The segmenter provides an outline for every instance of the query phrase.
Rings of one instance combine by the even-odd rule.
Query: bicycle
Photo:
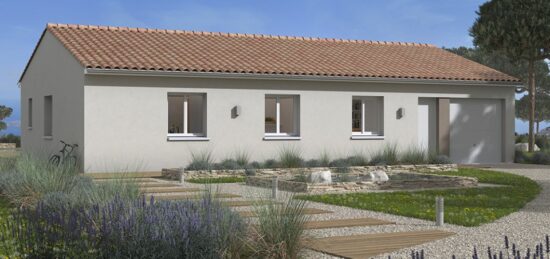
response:
[[[72,154],[74,150],[74,149],[78,147],[78,144],[69,144],[63,141],[59,141],[64,145],[63,147],[58,153],[51,156],[49,160],[49,163],[56,166],[63,165],[71,165],[76,166],[77,164],[77,158],[76,156]]]

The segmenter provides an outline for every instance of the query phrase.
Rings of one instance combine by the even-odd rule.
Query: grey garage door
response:
[[[450,105],[450,157],[454,162],[463,164],[482,163],[497,163],[502,161],[502,104],[501,100],[495,99],[452,99]]]

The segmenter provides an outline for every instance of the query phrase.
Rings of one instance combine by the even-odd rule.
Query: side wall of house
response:
[[[184,166],[190,162],[192,152],[210,150],[216,159],[220,160],[240,150],[248,151],[252,160],[261,161],[276,157],[279,150],[286,146],[296,146],[302,151],[305,158],[317,158],[324,149],[334,158],[341,157],[358,152],[373,152],[386,143],[394,143],[403,148],[418,143],[417,110],[419,97],[476,98],[493,98],[503,100],[504,125],[494,125],[498,130],[504,126],[504,157],[507,162],[513,160],[514,114],[514,88],[501,86],[464,86],[339,82],[323,82],[276,80],[230,79],[216,79],[87,75],[85,90],[85,169],[90,172],[119,171],[124,170],[157,171],[163,168]],[[167,141],[168,104],[167,97],[168,93],[207,93],[207,136],[210,141]],[[299,95],[301,140],[270,141],[263,140],[265,127],[264,122],[265,96],[269,94]],[[384,140],[351,140],[352,96],[384,96]],[[241,115],[232,119],[231,109],[237,105],[241,106]],[[404,116],[399,119],[396,113],[399,108],[403,108]]]
[[[59,151],[62,147],[60,140],[70,143],[80,144],[79,151],[83,150],[84,138],[84,98],[83,90],[84,80],[83,67],[63,46],[54,36],[46,31],[21,82],[21,117],[22,151],[39,155],[48,156],[53,152]],[[49,123],[45,123],[45,96],[52,96],[51,125],[51,137],[45,136],[45,127]],[[32,98],[32,111],[29,111],[29,98]],[[29,127],[29,117],[32,112],[32,127]]]

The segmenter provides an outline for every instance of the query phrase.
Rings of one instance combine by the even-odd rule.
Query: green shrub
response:
[[[528,136],[527,134],[524,134],[520,135],[516,135],[515,139],[515,143],[527,143],[528,141]]]
[[[541,150],[545,150],[549,148],[550,147],[549,140],[546,136],[542,135],[535,137],[535,143]]]
[[[331,161],[329,153],[325,150],[324,150],[320,155],[318,159],[320,168],[321,167],[328,167]]]
[[[185,168],[188,170],[211,170],[213,167],[214,163],[213,159],[212,152],[208,150],[204,150],[196,153],[195,152],[191,152],[191,160],[190,164]]]
[[[517,163],[530,163],[530,157],[524,152],[516,149],[514,157],[514,162]]]
[[[20,147],[21,145],[21,137],[17,135],[11,134],[12,133],[8,134],[7,134],[0,136],[0,143],[16,143],[16,147]]]
[[[371,157],[371,161],[368,163],[371,165],[395,165],[399,163],[398,151],[397,146],[396,144],[386,144],[383,148],[379,150]]]
[[[422,148],[418,146],[411,146],[401,153],[400,163],[405,164],[426,164],[427,162],[427,151]]]
[[[439,155],[435,153],[431,153],[428,157],[428,163],[431,164],[451,164],[453,163],[448,156],[444,155]]]
[[[254,211],[258,217],[258,223],[253,229],[252,246],[255,254],[251,257],[264,258],[298,258],[299,253],[303,247],[302,238],[308,217],[305,213],[306,201],[291,198],[282,204],[271,202],[263,202],[254,206]]]
[[[243,168],[236,160],[230,159],[224,159],[222,162],[214,164],[212,167],[213,169],[217,169],[234,170],[241,169]]]
[[[347,158],[348,164],[352,166],[365,166],[369,164],[369,162],[368,158],[361,154],[356,154]]]
[[[279,150],[279,163],[281,167],[286,168],[297,168],[302,166],[303,165],[303,161],[300,149],[298,147],[294,146],[286,146]]]
[[[530,161],[535,164],[541,164],[545,165],[550,164],[550,155],[547,153],[542,151],[538,151],[533,154],[531,159]]]
[[[263,166],[265,168],[275,168],[279,167],[279,162],[273,159],[269,159],[264,161]]]

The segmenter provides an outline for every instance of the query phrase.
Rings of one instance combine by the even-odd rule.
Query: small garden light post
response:
[[[184,169],[181,169],[179,172],[179,180],[182,185],[185,181],[184,170]]]
[[[272,197],[273,199],[277,199],[278,185],[278,176],[273,176],[272,179]]]
[[[444,198],[441,196],[437,196],[436,199],[436,226],[443,226],[444,224]]]

